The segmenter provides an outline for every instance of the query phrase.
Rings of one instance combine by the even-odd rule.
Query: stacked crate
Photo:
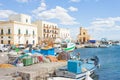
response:
[[[38,57],[39,56],[32,56],[33,64],[35,64],[39,62]]]
[[[10,55],[8,55],[8,63],[12,64],[16,59],[17,58],[20,56]]]
[[[23,58],[23,62],[24,66],[28,66],[33,64],[33,59],[30,57],[25,57],[27,58]]]

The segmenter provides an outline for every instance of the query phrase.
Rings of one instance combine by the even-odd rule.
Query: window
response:
[[[49,33],[49,30],[47,30],[47,33]]]
[[[10,42],[12,41],[8,40],[8,44],[12,43]]]
[[[26,30],[26,35],[28,35],[28,30]]]
[[[44,33],[44,37],[45,39],[45,35]]]
[[[35,44],[35,41],[33,39],[33,44]]]
[[[20,39],[20,36],[17,38]]]
[[[8,34],[10,34],[11,33],[9,28],[8,30]]]
[[[45,28],[45,23],[44,26]]]
[[[3,44],[3,40],[1,40],[1,44]]]
[[[26,19],[26,24],[28,21],[28,19]]]
[[[35,32],[33,30],[33,35],[35,35]]]
[[[11,38],[9,35],[8,38]]]
[[[85,32],[83,32],[83,35],[85,35]]]
[[[45,28],[44,31],[45,32],[46,32]]]
[[[18,33],[19,34],[21,34],[21,30],[19,28]]]
[[[1,35],[3,35],[3,29],[1,29]]]

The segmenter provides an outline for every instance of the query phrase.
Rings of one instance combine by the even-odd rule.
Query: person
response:
[[[94,61],[94,65],[97,66],[99,63],[99,58],[97,56],[93,56],[95,57],[91,58],[92,61]]]
[[[29,47],[29,51],[31,54],[32,50],[32,45],[30,45]]]
[[[97,56],[93,56],[95,57],[95,66],[99,64],[99,58]]]
[[[76,55],[77,60],[80,60],[80,53],[79,51]]]

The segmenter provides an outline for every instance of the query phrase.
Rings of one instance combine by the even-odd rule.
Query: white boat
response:
[[[99,60],[98,57],[94,57],[94,58],[88,60],[88,58],[86,62],[82,61],[74,60],[69,60],[67,66],[60,68],[55,71],[56,76],[55,77],[51,77],[47,79],[49,80],[84,80],[82,79],[87,80],[94,80],[89,76],[93,74],[95,69],[97,68],[99,64]]]
[[[4,44],[0,44],[0,52],[3,52],[8,51],[8,47]]]
[[[104,44],[100,44],[99,47],[102,48],[106,48],[110,46],[105,44]]]
[[[85,44],[84,47],[87,48],[98,48],[98,45],[96,44]]]
[[[112,45],[116,46],[120,46],[120,42],[119,43],[115,43]]]
[[[62,49],[65,51],[73,51],[74,50],[76,46],[75,47],[75,43],[62,43]]]

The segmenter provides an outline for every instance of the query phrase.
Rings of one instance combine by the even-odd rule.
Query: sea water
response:
[[[120,80],[120,46],[110,46],[112,47],[104,48],[83,48],[77,49],[73,52],[76,53],[80,52],[80,56],[82,59],[89,58],[92,56],[96,56],[95,55],[99,57],[100,62],[100,66],[101,65],[99,69],[96,69],[95,74],[98,75],[98,79],[96,80]]]

